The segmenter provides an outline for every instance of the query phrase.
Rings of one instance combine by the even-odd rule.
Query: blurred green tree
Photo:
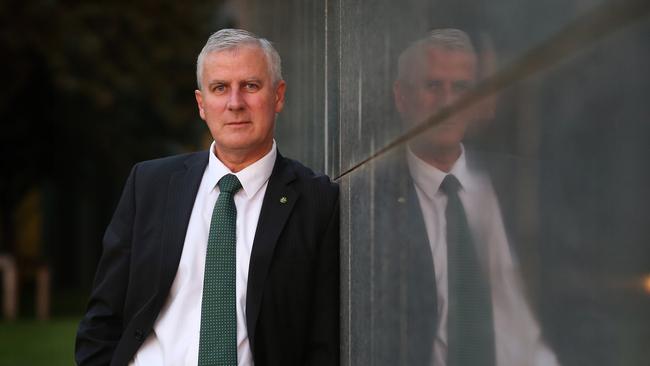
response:
[[[0,62],[4,75],[0,96],[0,151],[3,172],[0,181],[0,252],[15,252],[14,211],[27,192],[35,188],[44,190],[45,256],[57,256],[60,251],[68,254],[59,257],[59,268],[65,272],[67,263],[97,258],[75,258],[74,252],[88,236],[98,238],[95,247],[99,248],[99,238],[114,205],[129,167],[136,161],[198,148],[205,129],[197,115],[193,94],[195,87],[195,59],[209,33],[233,24],[223,14],[223,1],[194,2],[162,1],[65,1],[44,0],[31,2],[0,1]],[[93,218],[87,219],[89,209]],[[91,227],[80,228],[85,223]]]

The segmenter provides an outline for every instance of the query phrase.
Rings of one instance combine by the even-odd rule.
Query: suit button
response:
[[[144,339],[144,331],[140,329],[136,329],[134,333],[135,339],[139,341],[143,341]]]

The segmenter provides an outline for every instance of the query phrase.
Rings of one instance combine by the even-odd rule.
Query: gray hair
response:
[[[282,80],[281,67],[281,60],[277,51],[269,41],[245,30],[237,29],[222,29],[212,34],[207,41],[197,58],[196,75],[197,73],[197,84],[199,91],[201,88],[201,83],[204,60],[208,53],[234,49],[245,46],[259,47],[264,52],[273,84],[275,85]]]
[[[398,61],[398,80],[403,80],[404,75],[409,68],[409,64],[418,51],[426,47],[451,51],[463,51],[468,53],[475,54],[474,47],[469,36],[462,30],[451,28],[444,28],[442,29],[435,29],[431,31],[423,38],[417,40],[409,45],[400,55]]]

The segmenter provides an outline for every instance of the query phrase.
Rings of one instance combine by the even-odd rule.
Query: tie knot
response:
[[[447,174],[449,175],[446,175],[442,182],[440,186],[440,190],[448,196],[457,194],[458,190],[460,189],[461,185],[457,178],[453,175],[451,174]]]
[[[235,193],[242,187],[240,182],[236,176],[232,174],[227,174],[220,179],[218,183],[221,192],[225,192],[233,194]]]

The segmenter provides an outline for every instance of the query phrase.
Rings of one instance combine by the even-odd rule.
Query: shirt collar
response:
[[[273,169],[277,155],[276,143],[274,139],[271,150],[260,159],[238,172],[234,173],[220,161],[214,153],[216,141],[211,144],[209,152],[209,159],[208,166],[206,171],[211,189],[218,189],[217,184],[222,177],[228,174],[234,174],[239,180],[245,195],[249,198],[253,197],[259,190],[269,179]]]
[[[453,174],[460,182],[462,189],[466,189],[471,187],[472,181],[470,173],[467,166],[465,149],[461,143],[461,154],[452,167],[449,173],[444,172],[429,164],[414,154],[409,147],[407,150],[407,160],[410,173],[415,183],[425,194],[429,199],[433,199],[438,192],[440,186],[446,175]]]

